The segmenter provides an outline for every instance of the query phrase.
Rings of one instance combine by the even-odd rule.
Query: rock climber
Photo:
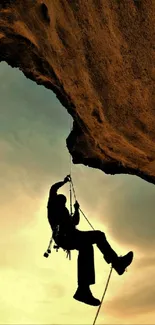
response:
[[[109,244],[104,233],[98,230],[82,231],[75,228],[79,223],[80,219],[79,208],[79,203],[76,201],[74,205],[75,211],[72,217],[65,205],[66,203],[66,197],[61,194],[57,194],[57,190],[65,184],[71,180],[70,175],[69,175],[64,178],[64,180],[56,183],[50,188],[48,203],[47,207],[48,213],[48,220],[53,232],[53,238],[56,244],[64,249],[69,250],[73,250],[75,249],[79,251],[78,258],[78,287],[73,297],[75,299],[90,305],[96,306],[100,305],[100,300],[93,296],[89,287],[90,285],[95,284],[94,250],[93,248],[93,244],[97,244],[97,246],[103,255],[104,258],[107,263],[112,263],[112,266],[119,275],[122,275],[125,271],[125,270],[131,263],[133,259],[133,252],[131,251],[127,254],[121,257],[119,257]]]

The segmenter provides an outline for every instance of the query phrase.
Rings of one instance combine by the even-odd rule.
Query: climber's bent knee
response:
[[[105,233],[99,230],[94,231],[96,232],[96,236],[97,238],[102,240],[106,240],[106,238]]]

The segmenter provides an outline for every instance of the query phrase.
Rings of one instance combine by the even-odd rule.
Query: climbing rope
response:
[[[80,208],[79,209],[83,215],[90,226],[94,231],[95,229],[94,228],[86,216]],[[70,183],[71,183],[74,195],[75,200],[76,202],[76,196],[73,183],[72,178],[71,179]]]
[[[100,305],[99,306],[94,319],[93,325],[95,325],[99,312],[103,302],[103,300],[105,296],[108,286],[111,276],[113,267],[111,266],[110,272],[106,283],[105,289],[102,296]]]
[[[72,185],[70,181],[70,211],[71,217],[73,213],[72,212]],[[69,170],[69,174],[71,178],[72,170],[72,158],[70,153],[69,158],[70,163],[69,166],[70,164]],[[70,134],[71,132],[72,126],[71,115],[70,118]]]
[[[73,215],[72,208],[72,190],[71,186],[72,186],[70,181],[70,215],[72,216]]]
[[[72,214],[72,190],[73,192],[75,201],[77,200],[76,197],[75,191],[72,179],[72,158],[70,153],[70,166],[69,170],[70,180],[70,206],[71,216]],[[90,226],[93,230],[95,230],[91,223],[90,223],[88,219],[81,209],[79,208],[80,211],[83,215]],[[71,115],[70,117],[70,132],[71,134],[72,126]]]

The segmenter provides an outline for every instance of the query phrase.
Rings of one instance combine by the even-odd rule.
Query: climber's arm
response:
[[[50,196],[52,196],[56,194],[57,194],[57,190],[69,181],[70,181],[70,176],[69,175],[65,177],[63,181],[58,182],[51,186],[50,192]]]
[[[72,218],[73,223],[75,226],[79,224],[80,220],[79,205],[77,201],[76,201],[75,205],[74,203],[75,210],[74,214]]]

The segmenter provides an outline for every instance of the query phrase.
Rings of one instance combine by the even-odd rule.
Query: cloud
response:
[[[154,267],[155,269],[155,258],[154,254],[153,256],[148,253],[148,255],[147,253],[144,257],[140,257],[142,258],[136,260],[135,262],[135,266],[137,269],[142,268],[143,268],[143,271],[146,271],[144,270],[150,268]]]
[[[119,243],[126,245],[131,245],[132,248],[136,247],[142,251],[149,251],[149,255],[154,252],[155,244],[155,203],[154,199],[155,195],[155,189],[154,185],[147,183],[139,178],[131,176],[122,177],[122,183],[120,183],[116,191],[112,189],[111,193],[107,193],[106,196],[108,202],[107,211],[107,217],[109,224],[110,229],[113,236]]]
[[[143,273],[143,280],[142,282],[138,280],[138,274],[136,277],[135,286],[133,287],[124,289],[119,296],[113,298],[112,302],[107,302],[106,304],[106,308],[107,308],[111,311],[111,315],[123,318],[125,314],[126,319],[132,318],[135,316],[142,315],[146,313],[149,313],[154,312],[155,308],[155,281],[153,277],[154,271],[153,269],[151,273],[151,271],[147,274]],[[141,270],[138,271],[141,272]],[[148,276],[149,273],[149,278]]]

